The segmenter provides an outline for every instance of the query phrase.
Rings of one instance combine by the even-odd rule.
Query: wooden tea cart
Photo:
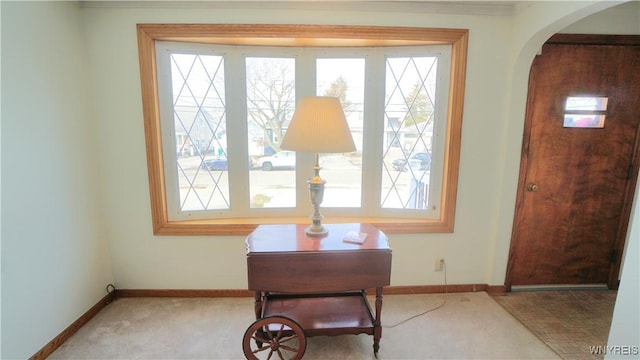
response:
[[[312,237],[305,234],[305,225],[260,225],[247,238],[248,289],[255,292],[255,309],[256,321],[248,327],[244,335],[242,345],[246,359],[300,359],[305,354],[307,337],[322,335],[368,334],[373,336],[373,349],[376,357],[379,349],[381,336],[381,317],[383,287],[390,284],[391,252],[386,235],[372,225],[353,223],[349,224],[327,224],[329,233],[321,237]],[[343,241],[350,230],[366,234],[366,241],[360,245]],[[375,289],[375,305],[371,307],[367,298],[367,289]]]

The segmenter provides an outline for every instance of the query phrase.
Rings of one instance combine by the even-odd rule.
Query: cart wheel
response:
[[[246,358],[250,360],[267,359],[286,359],[297,360],[301,359],[305,352],[306,348],[306,338],[301,327],[292,319],[282,316],[270,316],[255,321],[245,332],[243,339],[243,351]]]

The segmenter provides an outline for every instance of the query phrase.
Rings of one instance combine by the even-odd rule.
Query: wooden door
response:
[[[506,284],[508,290],[513,285],[558,285],[605,284],[616,288],[621,258],[638,171],[638,132],[640,117],[640,46],[622,43],[611,45],[566,43],[568,36],[557,36],[542,47],[542,53],[535,58],[531,69],[519,185]],[[605,116],[604,123],[588,122],[592,113]],[[590,110],[593,104],[601,103],[606,98],[606,108],[601,111]],[[568,101],[572,110],[565,109]]]

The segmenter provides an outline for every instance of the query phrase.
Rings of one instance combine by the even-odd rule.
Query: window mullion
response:
[[[231,212],[238,215],[247,214],[250,208],[249,191],[249,178],[247,138],[247,119],[246,92],[246,75],[245,58],[239,50],[228,51],[225,61],[226,115],[228,139],[232,139],[227,144],[229,156],[229,173],[233,175],[233,181],[228,182],[231,202]]]
[[[384,136],[384,111],[385,77],[385,57],[381,51],[373,51],[366,57],[365,68],[364,121],[365,125],[363,129],[363,155],[362,206],[363,213],[375,216],[379,214],[382,183],[381,175],[382,171]]]
[[[316,92],[316,59],[315,52],[310,49],[301,48],[296,57],[296,106],[298,100],[305,96],[313,96]],[[313,168],[315,160],[314,154],[301,152],[297,152],[296,155],[296,192],[297,208],[301,215],[306,215],[311,214],[313,208],[309,198],[309,192],[306,181],[313,176]]]
[[[430,197],[427,210],[430,215],[434,216],[441,213],[441,206],[444,202],[445,196],[443,192],[444,157],[446,146],[446,142],[450,140],[446,137],[447,127],[447,112],[443,110],[448,108],[441,105],[435,107],[435,122],[432,149],[432,153],[437,154],[442,154],[442,156],[432,156],[430,187],[431,186],[430,192],[434,195]],[[451,67],[450,58],[450,49],[446,49],[446,56],[438,55],[437,83],[436,104],[448,104],[449,100],[449,75]]]
[[[178,174],[176,152],[176,139],[175,131],[164,131],[162,142],[163,157],[165,164],[164,168],[165,182],[165,188],[168,212],[172,214],[178,213],[180,208],[180,196],[178,190]],[[160,111],[160,118],[163,128],[172,129],[174,125],[173,120],[173,100],[171,88],[171,76],[170,51],[163,46],[157,46],[156,59],[158,66],[158,92]]]

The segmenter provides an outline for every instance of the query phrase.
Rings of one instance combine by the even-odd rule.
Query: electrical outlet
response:
[[[444,258],[436,258],[434,266],[434,271],[438,272],[443,271],[445,265]]]

